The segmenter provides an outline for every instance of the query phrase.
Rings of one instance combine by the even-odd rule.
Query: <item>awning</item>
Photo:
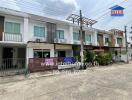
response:
[[[54,49],[54,45],[53,44],[43,43],[28,43],[27,46],[27,48],[40,49]]]
[[[55,47],[56,50],[72,50],[72,45],[66,45],[56,44]]]

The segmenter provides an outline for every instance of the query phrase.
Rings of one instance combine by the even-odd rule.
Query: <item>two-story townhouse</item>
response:
[[[111,36],[111,32],[103,30],[97,29],[96,30],[96,34],[95,32],[94,38],[97,38],[93,40],[97,40],[96,41],[95,45],[93,45],[93,50],[96,52],[106,52],[104,51],[108,52],[106,51],[112,51],[110,50],[114,47],[112,47],[112,43],[111,39],[112,37]]]
[[[29,31],[28,42],[27,46],[28,50],[29,53],[28,58],[39,58],[56,57],[69,57],[73,56],[72,50],[72,46],[70,37],[71,37],[70,27],[71,27],[68,23],[61,21],[51,19],[42,17],[41,19],[37,20],[37,18],[33,16],[32,15],[32,19],[29,18]]]
[[[83,36],[84,46],[84,50],[93,50],[93,46],[96,46],[97,44],[96,40],[97,42],[96,37],[96,30],[94,28],[84,27],[83,28]],[[81,45],[80,38],[80,32],[79,34],[80,27],[76,25],[74,25],[73,30],[73,34],[72,32],[73,36],[72,35],[73,39],[72,41],[73,47],[72,45],[73,48],[73,55],[76,56],[80,55],[80,43]]]
[[[27,35],[27,33],[24,29],[27,27],[23,25],[27,25],[26,24],[25,20],[26,14],[25,15],[19,12],[17,12],[13,14],[12,14],[13,12],[7,9],[2,9],[2,11],[0,11],[0,67],[3,68],[9,69],[11,68],[15,68],[17,65],[19,68],[23,68],[24,65],[25,67],[26,59],[26,43],[24,41],[25,37],[24,39],[25,32]]]
[[[71,57],[73,56],[72,43],[73,27],[70,23],[63,21],[61,21],[44,17],[30,14],[25,13],[3,8],[4,9],[0,9],[0,56],[0,67],[2,68],[4,67],[8,69],[8,67],[11,68],[15,68],[17,67],[22,68],[28,65],[29,61],[29,58],[40,58],[59,57]]]
[[[114,49],[115,53],[115,58],[117,61],[122,60],[123,61],[127,61],[128,54],[127,56],[126,51],[126,44],[125,35],[124,31],[117,29],[111,29],[110,32],[112,32],[112,40],[114,45],[112,45],[116,48]],[[128,60],[130,58],[129,56]]]

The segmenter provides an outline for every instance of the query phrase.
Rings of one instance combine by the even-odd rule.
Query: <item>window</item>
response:
[[[57,37],[57,39],[64,39],[64,30],[58,30],[56,31]]]
[[[91,35],[86,35],[85,40],[89,42],[91,42]]]
[[[122,38],[117,38],[117,44],[122,45]]]
[[[73,40],[79,40],[79,33],[75,32],[73,32]]]
[[[20,24],[19,23],[7,22],[5,24],[5,32],[7,33],[11,33],[20,34]]]
[[[109,43],[109,38],[105,38],[105,44],[108,43]]]
[[[45,37],[45,27],[34,26],[34,36],[39,37]]]
[[[50,52],[49,51],[41,50],[34,50],[34,58],[50,58]]]

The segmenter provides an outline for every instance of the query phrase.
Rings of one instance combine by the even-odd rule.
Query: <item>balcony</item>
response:
[[[22,38],[22,34],[11,33],[7,33],[3,32],[3,41],[7,41],[16,42],[22,42],[23,41]]]

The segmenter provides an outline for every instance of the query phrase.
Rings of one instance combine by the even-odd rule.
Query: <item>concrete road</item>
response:
[[[59,75],[51,76],[47,77],[43,77],[27,80],[17,82],[2,84],[0,84],[0,100],[132,100],[132,64],[127,64],[125,65],[114,65],[110,67],[94,68],[89,69],[85,71],[70,73],[62,73]]]

